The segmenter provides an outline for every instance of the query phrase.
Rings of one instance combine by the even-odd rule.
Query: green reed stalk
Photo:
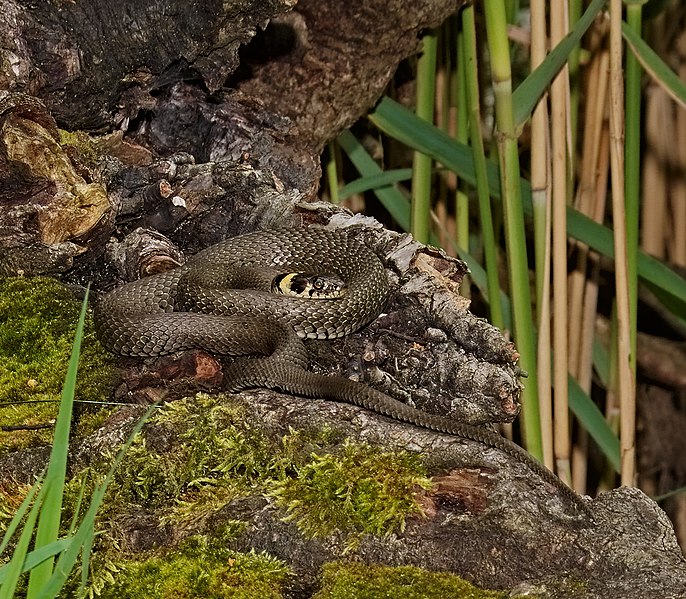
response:
[[[638,275],[637,268],[638,258],[640,195],[640,168],[641,154],[640,149],[641,127],[641,65],[633,52],[627,52],[625,66],[625,192],[627,249],[631,346],[631,358],[632,372],[636,371],[637,294]],[[644,1],[628,2],[626,8],[627,25],[640,37],[642,26],[642,6]]]
[[[455,70],[455,94],[457,109],[455,138],[462,143],[467,143],[470,133],[470,103],[468,97],[469,76],[467,72],[467,60],[465,46],[465,33],[461,28],[455,37],[455,42],[457,61],[457,66]],[[469,251],[469,198],[463,190],[463,185],[458,177],[456,188],[455,200],[456,224],[456,242],[458,247],[465,251]],[[473,11],[473,7],[469,6],[468,9]],[[462,19],[464,19],[464,11],[462,11]]]
[[[624,110],[625,100],[622,64],[622,5],[621,0],[610,0],[610,108],[609,113],[610,127],[611,177],[614,232],[615,277],[617,316],[617,387],[620,403],[620,420],[621,480],[623,485],[633,485],[635,476],[635,372],[632,367],[631,344],[631,314],[629,294],[629,268],[627,249],[627,235],[624,196],[625,188],[624,135],[625,123]]]
[[[462,37],[461,54],[464,58],[464,69],[467,106],[469,111],[469,129],[476,181],[481,233],[484,249],[484,258],[487,276],[490,319],[492,324],[500,329],[504,329],[504,319],[499,285],[497,251],[492,215],[490,194],[481,125],[480,99],[477,63],[476,31],[473,4],[462,9]]]
[[[428,243],[430,234],[432,187],[432,157],[416,151],[413,158],[411,232],[420,243]],[[433,122],[435,95],[437,36],[432,33],[424,36],[422,53],[418,60],[416,81],[417,91],[416,99],[417,103],[416,112],[417,116],[429,122]]]
[[[628,359],[628,366],[619,361],[617,375],[619,379],[617,387],[620,393],[620,437],[622,461],[621,476],[622,485],[635,485],[635,435],[636,417],[635,396],[637,313],[637,287],[638,283],[637,264],[639,228],[640,194],[641,78],[641,67],[637,58],[633,53],[627,51],[625,67],[624,110],[624,197],[625,221],[615,225],[615,229],[625,225],[626,287],[627,298],[625,306],[618,304],[618,314],[623,307],[629,322],[625,325],[628,329],[628,339],[618,338],[618,349],[620,360]],[[626,11],[627,24],[640,38],[642,25],[642,2],[627,2]],[[616,268],[617,276],[621,275],[624,269]],[[623,300],[619,288],[617,302]],[[620,336],[623,329],[620,323],[618,328]],[[631,381],[622,381],[627,377],[631,377]],[[622,341],[629,346],[623,348]]]
[[[520,181],[519,156],[512,98],[511,66],[504,0],[485,0],[484,5],[488,46],[490,55],[494,94],[502,197],[504,213],[505,237],[508,257],[510,288],[513,310],[514,337],[520,356],[520,366],[530,374],[522,396],[523,406],[522,410],[525,446],[538,460],[542,459],[542,442],[538,398],[536,364],[536,352],[526,249],[526,243]]]

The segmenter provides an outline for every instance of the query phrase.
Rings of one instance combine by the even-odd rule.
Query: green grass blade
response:
[[[659,503],[666,500],[686,492],[686,487],[679,487],[668,492],[657,496],[652,496],[652,498],[655,502]]]
[[[42,486],[28,515],[21,534],[14,550],[10,562],[6,565],[5,580],[0,589],[0,599],[12,599],[16,590],[17,583],[21,575],[28,550],[33,534],[37,519],[49,489],[50,483],[46,481]]]
[[[476,185],[475,169],[470,147],[455,140],[435,126],[418,118],[409,110],[385,95],[380,101],[376,108],[369,116],[370,120],[383,132],[412,148],[428,154],[454,172],[471,185]],[[490,164],[487,172],[489,188],[495,197],[500,197],[499,173],[496,165]]]
[[[412,177],[412,168],[403,168],[383,171],[375,175],[364,176],[354,180],[342,187],[339,191],[339,199],[343,200],[353,195],[367,191],[389,186],[402,181],[409,181]]]
[[[530,117],[535,106],[559,71],[566,63],[569,56],[577,46],[585,33],[605,4],[605,0],[593,0],[567,36],[558,44],[551,51],[545,59],[517,88],[513,93],[513,99],[515,123],[519,129]]]
[[[681,327],[686,329],[686,311],[684,308],[684,301],[676,298],[672,295],[664,292],[662,288],[651,283],[647,283],[646,287],[655,295],[664,306],[668,309],[681,325]],[[671,274],[670,270],[667,274]]]
[[[55,426],[53,446],[47,471],[45,483],[49,488],[41,509],[34,547],[39,549],[56,541],[59,533],[64,486],[74,397],[81,343],[87,307],[88,293],[87,289],[82,306],[62,393],[62,398]],[[31,571],[26,599],[34,599],[52,575],[52,568],[54,561],[50,557]]]
[[[133,429],[128,439],[120,449],[110,469],[101,485],[97,487],[92,496],[89,507],[74,536],[72,537],[73,541],[67,549],[61,553],[50,579],[37,595],[37,599],[53,599],[59,592],[74,566],[82,550],[89,550],[95,530],[95,519],[109,484],[116,470],[121,463],[132,442],[156,407],[157,402],[149,407]],[[88,560],[84,558],[81,562],[87,564]]]
[[[633,29],[624,22],[622,24],[622,34],[632,51],[643,67],[659,85],[661,85],[672,98],[686,108],[686,84]]]
[[[620,469],[620,455],[619,440],[612,430],[604,416],[597,406],[583,390],[575,379],[570,376],[568,385],[569,393],[569,407],[587,432],[598,445],[617,473]]]
[[[416,118],[413,113],[388,97],[384,97],[370,116],[370,120],[382,131],[411,147],[429,154],[437,161],[456,173],[465,181],[472,185],[476,183],[474,165],[470,148],[454,140],[432,125]],[[652,284],[668,296],[672,306],[682,318],[686,317],[686,280],[665,265],[641,251],[638,252],[638,274],[641,279]],[[611,259],[614,255],[612,231],[582,214],[573,208],[567,207],[567,223],[569,235],[581,241]],[[493,198],[500,199],[499,169],[495,163],[489,162],[487,166],[487,174],[489,186]],[[529,217],[532,215],[531,188],[528,181],[520,179],[524,211]]]
[[[88,529],[88,533],[86,536],[81,554],[81,579],[77,593],[77,597],[81,598],[85,596],[86,592],[86,586],[88,581],[88,577],[90,565],[90,558],[95,534],[94,527]]]
[[[85,476],[82,481],[74,510],[74,513],[70,525],[68,533],[70,535],[72,535],[78,524],[78,520],[84,495],[87,481]]]
[[[347,130],[341,133],[337,140],[340,146],[363,177],[382,175],[383,171],[351,132]],[[400,191],[392,185],[375,188],[374,193],[384,207],[404,231],[410,231],[410,203]]]
[[[26,556],[22,568],[22,573],[32,569],[42,562],[49,558],[59,554],[67,548],[72,541],[70,538],[64,538],[45,546],[40,549],[31,551]],[[6,580],[9,564],[0,567],[0,585],[4,584]]]

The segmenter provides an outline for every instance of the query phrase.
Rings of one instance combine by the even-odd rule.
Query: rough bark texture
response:
[[[290,9],[294,3],[287,0],[262,2],[209,0],[205,2],[184,2],[177,0],[158,0],[142,3],[135,0],[25,3],[3,0],[0,4],[0,45],[3,49],[3,72],[0,76],[1,87],[14,91],[24,91],[42,99],[60,123],[74,129],[108,129],[135,116],[151,92],[169,83],[187,77],[201,77],[211,91],[217,90],[238,65],[238,48],[254,35],[256,30],[271,18]]]
[[[455,2],[304,2],[268,30],[286,42],[276,54],[259,54],[257,44],[233,79],[239,90],[220,87],[239,62],[238,50],[268,19],[291,8],[289,3],[81,2],[30,4],[0,0],[0,45],[3,85],[13,92],[0,97],[0,274],[60,274],[71,283],[93,282],[98,291],[166,267],[223,238],[257,228],[319,224],[349,227],[382,257],[395,294],[385,314],[364,331],[333,343],[310,343],[314,370],[354,377],[425,409],[477,424],[512,421],[518,413],[520,388],[516,349],[486,322],[473,316],[456,292],[465,270],[463,264],[367,220],[315,200],[320,173],[317,148],[373,105],[400,60],[417,49],[417,34],[458,8]],[[496,450],[395,422],[350,406],[300,399],[262,391],[239,396],[251,420],[276,437],[291,427],[332,427],[346,436],[386,448],[404,448],[421,454],[438,487],[423,499],[427,518],[412,520],[404,532],[385,538],[365,537],[355,557],[362,560],[451,570],[485,586],[538,592],[543,597],[683,597],[686,593],[686,565],[663,512],[639,491],[618,489],[592,502],[595,522],[579,519],[559,497],[524,466]],[[215,515],[216,521],[240,518],[251,523],[250,532],[237,539],[235,547],[264,549],[291,562],[299,575],[293,593],[305,597],[315,588],[321,562],[341,556],[343,541],[337,536],[308,542],[265,497],[236,499]],[[194,351],[181,357],[126,363],[117,399],[169,399],[221,383],[222,362]],[[144,542],[173,543],[183,531],[157,528],[160,515],[141,511],[126,520],[124,545],[144,549]],[[74,446],[74,464],[85,464],[124,436],[131,422],[124,412],[94,437]],[[5,457],[0,466],[1,475],[26,480],[41,469],[47,452],[42,448]],[[54,119],[67,129],[126,129],[129,138],[114,134],[80,145],[60,145]]]
[[[290,116],[300,133],[310,139],[316,149],[320,149],[336,133],[348,127],[378,99],[394,72],[399,59],[413,54],[420,49],[419,41],[422,30],[436,26],[464,2],[452,0],[421,0],[410,4],[404,0],[380,0],[324,3],[313,0],[300,1],[293,12],[273,22],[271,26],[272,37],[266,41],[281,40],[278,54],[265,54],[273,44],[260,45],[258,39],[253,45],[253,53],[246,52],[250,78],[238,82],[239,89],[253,96],[264,98],[266,106],[277,113]]]

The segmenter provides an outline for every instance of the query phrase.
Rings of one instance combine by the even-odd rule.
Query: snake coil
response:
[[[255,232],[228,239],[197,254],[182,267],[124,285],[107,294],[97,305],[95,311],[96,333],[104,346],[115,353],[132,356],[155,356],[196,348],[219,354],[237,355],[258,354],[266,357],[237,361],[225,371],[225,386],[230,392],[252,387],[267,387],[305,396],[348,402],[414,425],[472,440],[503,451],[528,467],[589,516],[590,510],[584,501],[522,448],[489,429],[462,423],[418,410],[369,387],[341,377],[329,377],[309,372],[307,352],[301,338],[337,338],[354,332],[378,316],[387,300],[389,288],[382,263],[374,253],[342,231],[310,227],[299,229],[281,229]],[[271,291],[273,277],[294,271],[334,274],[346,283],[346,292],[334,299],[310,299],[280,295]]]

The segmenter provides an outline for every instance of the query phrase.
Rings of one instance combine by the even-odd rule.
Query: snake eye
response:
[[[325,286],[325,280],[320,277],[315,277],[312,282],[313,286],[315,289],[320,290],[324,288]]]

